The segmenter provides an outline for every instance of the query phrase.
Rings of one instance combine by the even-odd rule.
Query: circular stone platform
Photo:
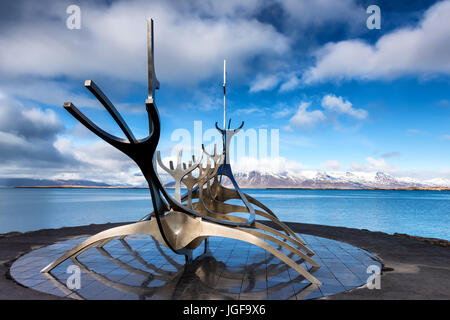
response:
[[[147,235],[129,236],[123,240],[115,239],[102,248],[92,247],[78,256],[78,260],[68,260],[52,270],[51,274],[40,274],[41,269],[86,238],[78,238],[57,243],[40,249],[34,250],[15,261],[10,270],[10,274],[17,282],[32,289],[60,296],[76,299],[239,299],[313,299],[353,289],[365,284],[370,274],[366,271],[369,265],[381,266],[376,257],[364,250],[342,242],[305,234],[298,234],[316,254],[312,257],[322,268],[309,271],[324,284],[319,287],[313,285],[273,255],[258,247],[236,240],[214,237],[209,238],[209,249],[207,254],[202,255],[203,245],[194,252],[200,256],[185,268],[184,257],[175,254]],[[75,265],[80,272],[80,289],[69,289],[73,283]],[[310,263],[299,261],[305,269],[311,269]]]

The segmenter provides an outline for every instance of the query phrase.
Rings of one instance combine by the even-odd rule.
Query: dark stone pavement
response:
[[[449,248],[440,247],[421,241],[390,235],[386,233],[340,227],[295,223],[287,223],[295,232],[323,237],[340,241],[365,249],[380,258],[384,265],[380,290],[370,290],[364,287],[326,297],[323,299],[441,299],[450,300],[450,252]],[[9,274],[9,268],[16,259],[31,250],[75,237],[91,235],[101,231],[122,224],[120,223],[109,223],[100,225],[93,225],[55,229],[47,229],[24,233],[12,233],[0,236],[0,299],[24,300],[29,299],[63,299],[58,297],[33,290],[22,286],[14,281]]]

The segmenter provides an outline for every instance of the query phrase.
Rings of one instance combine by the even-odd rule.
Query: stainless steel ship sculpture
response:
[[[101,248],[110,241],[116,238],[124,239],[127,235],[140,234],[148,234],[178,255],[185,255],[187,264],[193,261],[193,251],[203,243],[207,253],[208,237],[224,237],[244,241],[263,248],[295,270],[302,276],[314,284],[321,285],[320,281],[311,274],[312,270],[318,269],[319,265],[311,258],[314,254],[305,244],[303,240],[286,225],[267,207],[241,190],[235,180],[229,162],[229,144],[233,136],[243,127],[244,122],[236,129],[230,129],[230,121],[226,129],[225,124],[225,74],[224,78],[224,129],[219,128],[216,121],[216,128],[222,134],[223,152],[218,154],[215,147],[213,153],[208,153],[202,145],[202,152],[196,159],[195,155],[189,163],[182,163],[180,150],[176,166],[170,161],[169,168],[162,162],[160,154],[156,150],[160,136],[160,123],[158,111],[155,102],[155,90],[160,88],[156,77],[154,62],[153,19],[149,19],[147,23],[148,27],[148,97],[145,101],[149,124],[149,135],[142,139],[136,139],[132,132],[112,103],[93,81],[87,80],[84,85],[97,98],[119,126],[128,139],[122,139],[105,132],[84,115],[70,102],[64,103],[64,108],[87,128],[99,137],[131,158],[139,167],[148,184],[154,211],[147,215],[137,222],[109,229],[90,237],[42,269],[41,273],[47,273],[67,259],[76,259],[79,254],[94,246]],[[169,195],[159,179],[156,169],[156,162],[175,179],[175,192],[173,197]],[[255,215],[269,220],[279,228],[275,229],[255,220]],[[234,189],[224,187],[218,179],[225,175],[231,182]],[[231,199],[242,200],[243,205],[237,205],[226,202]],[[187,188],[187,194],[181,195],[181,183]],[[231,214],[233,213],[249,214],[247,218]],[[311,265],[309,270],[301,266]],[[292,259],[295,255],[297,262]]]

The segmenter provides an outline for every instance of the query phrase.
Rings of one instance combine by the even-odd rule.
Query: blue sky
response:
[[[223,59],[227,59],[227,109],[236,127],[244,119],[246,130],[279,129],[279,159],[283,168],[291,170],[358,171],[383,171],[401,177],[407,176],[417,179],[450,178],[450,21],[450,1],[342,1],[320,0],[204,1],[94,1],[20,1],[1,5],[0,54],[0,177],[65,178],[88,179],[121,184],[141,184],[142,179],[134,165],[126,158],[80,126],[62,107],[63,102],[71,101],[97,123],[115,134],[121,135],[106,113],[83,86],[84,80],[93,79],[115,104],[137,136],[146,136],[147,128],[144,102],[146,97],[146,17],[152,17],[155,22],[155,59],[157,75],[162,85],[156,96],[163,127],[159,148],[166,158],[177,143],[171,139],[176,130],[189,130],[193,136],[194,121],[201,121],[204,131],[222,119],[222,81]],[[69,30],[66,26],[68,4],[78,4],[81,10],[81,30]],[[381,29],[368,30],[366,8],[373,3],[381,8]],[[237,170],[249,157],[254,165],[267,165],[266,158],[245,154],[245,159],[234,159]]]

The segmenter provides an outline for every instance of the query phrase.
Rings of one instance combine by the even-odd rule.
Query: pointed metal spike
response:
[[[177,159],[176,167],[177,165],[177,167],[181,167],[182,151],[182,150],[181,148],[178,152]]]
[[[147,41],[148,75],[148,98],[153,101],[155,97],[155,90],[159,88],[160,85],[155,73],[154,56],[154,35],[153,20],[148,18],[147,23]]]

